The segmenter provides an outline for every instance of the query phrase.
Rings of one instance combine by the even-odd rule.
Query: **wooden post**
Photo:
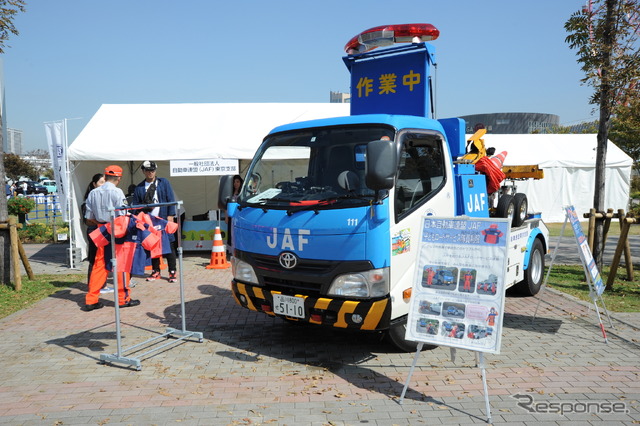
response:
[[[634,270],[633,263],[631,255],[630,244],[628,238],[625,241],[624,251],[625,259],[625,264],[627,272],[627,281],[634,281]],[[623,226],[623,222],[627,220],[626,214],[622,208],[618,210],[619,221],[621,232]],[[630,223],[635,223],[635,219],[631,218],[634,221]]]
[[[618,242],[610,268],[609,274],[606,285],[605,290],[611,291],[613,287],[613,284],[617,271],[619,264],[620,258],[622,254],[625,243],[627,240],[628,233],[632,219],[627,221],[626,218],[623,222],[622,229],[620,234],[620,238]]]
[[[29,261],[23,246],[20,240],[18,238],[18,250],[24,267],[29,279],[34,281],[35,277],[35,276],[30,265]]]
[[[605,216],[603,228],[603,250],[605,246],[608,234],[610,227],[611,220],[613,216],[613,209],[609,208]]]
[[[591,251],[593,254],[594,244],[595,233],[596,217],[596,210],[592,207],[589,212],[589,219],[588,240],[588,244]]]
[[[11,232],[12,229],[15,229],[15,233],[16,235],[15,239],[16,243],[11,240],[11,234],[10,239],[11,242],[10,247],[11,250],[17,250],[15,254],[11,254],[12,262],[17,262],[18,256],[22,261],[24,267],[30,280],[36,279],[32,270],[27,256],[22,245],[18,235],[17,230],[21,228],[22,224],[17,223],[15,215],[13,218],[13,226],[10,222],[4,223],[0,223],[0,229],[7,229]],[[13,216],[9,216],[10,219]],[[18,265],[19,268],[19,262]]]
[[[19,240],[16,225],[16,220],[15,216],[9,216],[8,220],[10,236],[12,263],[14,283],[14,287],[17,292],[21,291],[22,287],[21,276],[21,272],[19,255],[18,244]]]

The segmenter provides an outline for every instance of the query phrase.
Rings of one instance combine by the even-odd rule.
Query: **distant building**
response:
[[[22,138],[23,132],[20,130],[8,128],[7,131],[7,152],[12,153],[19,156],[23,154],[22,142]]]
[[[52,168],[52,162],[48,155],[46,157],[40,156],[30,155],[20,157],[25,161],[33,165],[38,172],[42,175],[44,175],[47,169]]]
[[[567,126],[571,133],[597,133],[598,129],[598,120],[588,122],[584,122]]]
[[[487,133],[502,134],[520,134],[545,133],[555,126],[559,126],[559,116],[553,114],[537,113],[490,113],[486,114],[478,114],[462,116],[460,118],[464,119],[466,123],[466,133],[471,134],[479,129],[483,128],[487,129]]]
[[[330,103],[350,103],[350,94],[346,93],[330,91]]]

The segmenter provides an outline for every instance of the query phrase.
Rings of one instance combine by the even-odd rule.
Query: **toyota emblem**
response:
[[[283,252],[279,257],[279,262],[282,267],[286,269],[293,269],[297,264],[297,257],[294,253],[288,252]]]

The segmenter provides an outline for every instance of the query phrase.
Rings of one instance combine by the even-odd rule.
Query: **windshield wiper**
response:
[[[372,202],[375,196],[362,196],[354,194],[346,194],[344,195],[328,197],[323,199],[317,200],[309,200],[308,203],[310,204],[301,205],[287,210],[287,215],[291,216],[292,214],[300,211],[309,210],[313,210],[317,215],[319,212],[319,207],[325,207],[335,203],[340,200],[347,199],[355,199]],[[311,203],[312,201],[316,201],[312,204]]]

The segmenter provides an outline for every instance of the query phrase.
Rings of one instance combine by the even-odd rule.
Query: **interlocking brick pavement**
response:
[[[0,321],[0,349],[4,355],[0,372],[0,424],[147,424],[226,425],[251,424],[308,425],[479,424],[487,421],[480,371],[471,352],[458,350],[453,363],[448,347],[422,352],[402,406],[398,402],[414,356],[396,351],[375,335],[293,324],[242,309],[234,303],[229,287],[230,270],[207,270],[208,255],[185,254],[182,280],[185,294],[186,330],[204,332],[204,342],[188,341],[141,358],[142,369],[100,363],[100,354],[117,352],[113,295],[108,295],[106,308],[91,312],[82,312],[85,284],[79,283]],[[613,317],[614,329],[607,324],[609,343],[605,345],[594,312],[586,305],[553,291],[543,292],[536,319],[532,321],[538,298],[507,297],[501,355],[486,355],[488,390],[494,424],[587,424],[596,423],[637,424],[640,419],[640,349],[636,317],[626,317],[622,323]],[[181,329],[179,283],[137,281],[133,294],[143,302],[140,306],[121,310],[122,345],[125,349],[164,333],[166,326]],[[32,262],[37,274],[53,269],[68,272],[60,264]]]

